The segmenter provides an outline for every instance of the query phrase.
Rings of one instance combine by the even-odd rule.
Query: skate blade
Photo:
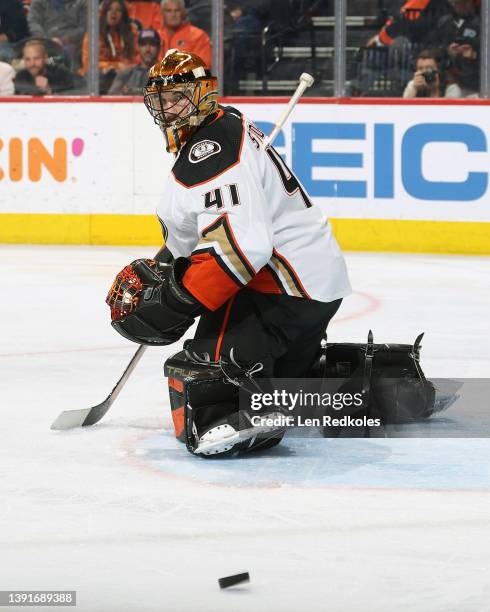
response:
[[[209,440],[201,438],[197,447],[194,452],[194,454],[203,454],[205,455],[222,453],[232,449],[235,444],[242,440],[240,433],[233,429],[233,432],[228,435],[217,440]]]
[[[235,444],[244,442],[248,440],[253,440],[257,435],[265,433],[280,431],[280,429],[276,426],[257,426],[241,430],[237,432],[236,430],[224,437],[222,437],[218,440],[205,440],[206,433],[200,440],[198,446],[194,451],[194,454],[206,454],[204,455],[223,453],[233,448]]]

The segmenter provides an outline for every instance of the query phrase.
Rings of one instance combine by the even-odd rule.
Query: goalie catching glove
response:
[[[167,345],[179,340],[193,323],[195,317],[204,312],[205,307],[192,296],[183,286],[180,281],[190,263],[186,258],[179,258],[171,264],[163,264],[150,259],[137,259],[127,266],[116,276],[105,302],[110,306],[112,326],[124,337],[136,343],[148,345]]]

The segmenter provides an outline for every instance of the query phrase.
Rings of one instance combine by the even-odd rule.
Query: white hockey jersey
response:
[[[219,113],[200,128],[182,149],[164,187],[164,197],[157,210],[167,247],[175,257],[190,257],[192,262],[183,278],[183,284],[201,303],[211,310],[217,309],[243,287],[266,293],[287,294],[291,296],[328,302],[344,297],[351,291],[344,259],[328,221],[309,199],[304,189],[273,147],[264,147],[265,135],[238,111],[230,107],[220,108]]]

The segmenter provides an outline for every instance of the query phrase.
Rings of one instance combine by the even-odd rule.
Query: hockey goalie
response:
[[[140,344],[165,345],[178,341],[198,317],[196,334],[166,365],[176,435],[193,454],[215,457],[271,447],[281,441],[284,428],[252,426],[247,410],[239,410],[236,389],[230,380],[308,377],[318,361],[321,340],[332,317],[351,290],[344,259],[327,219],[323,216],[276,150],[268,143],[264,134],[236,109],[218,104],[217,82],[198,56],[172,49],[150,71],[144,97],[146,107],[164,135],[168,152],[176,156],[173,168],[162,186],[163,198],[157,210],[166,247],[155,260],[142,259],[132,262],[118,274],[107,296],[113,327],[125,337]],[[270,416],[278,412],[271,406]]]

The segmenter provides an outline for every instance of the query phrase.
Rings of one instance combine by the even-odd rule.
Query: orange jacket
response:
[[[191,52],[197,54],[204,62],[208,68],[210,68],[212,59],[211,44],[208,34],[204,30],[192,25],[189,21],[185,21],[173,35],[165,28],[160,29],[159,32],[162,42],[160,60],[169,49],[176,48],[180,50]]]
[[[111,68],[118,70],[134,65],[138,62],[137,31],[133,29],[133,35],[135,39],[133,57],[129,60],[123,53],[124,49],[123,42],[119,33],[111,34],[115,54],[114,52],[101,37],[99,47],[99,70],[104,73]],[[88,34],[85,34],[83,41],[82,54],[82,67],[79,74],[85,75],[88,71],[89,63],[89,49]]]
[[[137,21],[141,24],[142,28],[152,28],[156,30],[162,27],[162,18],[160,10],[160,4],[156,2],[143,1],[139,0],[133,0],[135,1],[126,2],[130,19]]]

